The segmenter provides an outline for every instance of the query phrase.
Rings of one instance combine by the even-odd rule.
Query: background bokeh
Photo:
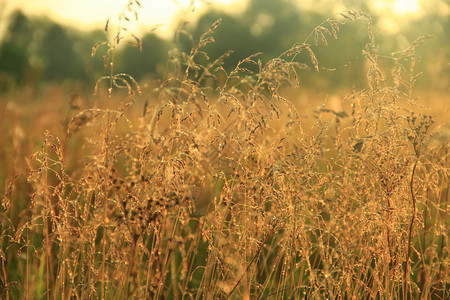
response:
[[[336,13],[350,9],[360,10],[370,14],[374,23],[374,32],[380,48],[380,62],[391,53],[405,48],[418,37],[425,35],[434,36],[418,48],[417,71],[424,72],[415,85],[417,89],[448,93],[450,45],[449,2],[440,0],[424,1],[383,1],[379,0],[363,1],[340,0],[335,1],[253,0],[247,0],[245,4],[233,2],[205,5],[205,2],[170,1],[171,13],[166,13],[166,24],[157,24],[161,19],[165,6],[160,2],[161,10],[156,10],[159,1],[142,1],[142,15],[138,27],[132,27],[143,44],[142,51],[131,45],[125,45],[119,49],[116,59],[116,71],[130,74],[138,80],[146,78],[159,78],[166,67],[169,59],[169,49],[175,48],[187,52],[192,46],[191,40],[197,40],[215,20],[222,18],[222,23],[214,34],[215,43],[209,45],[206,49],[209,56],[214,59],[230,49],[234,52],[225,60],[225,69],[229,70],[235,67],[238,61],[256,52],[262,52],[261,60],[266,61],[277,56],[294,44],[304,42],[313,29],[323,21]],[[12,5],[12,1],[2,3],[1,21],[2,31],[0,49],[0,89],[1,93],[10,92],[24,85],[30,85],[38,88],[47,86],[51,82],[77,82],[87,89],[92,89],[96,81],[104,72],[101,54],[91,58],[91,49],[94,44],[109,38],[91,15],[87,13],[95,8],[85,7],[86,14],[77,23],[72,15],[65,16],[63,10],[50,9],[53,1],[43,1],[40,10],[34,10],[24,1]],[[328,39],[328,46],[320,42],[316,46],[313,37],[308,40],[320,63],[320,73],[309,71],[301,77],[305,88],[348,89],[364,85],[364,60],[361,52],[368,40],[367,28],[364,24],[356,22],[342,27],[337,40]],[[43,5],[47,2],[51,13],[46,14]],[[58,5],[63,7],[64,0]]]

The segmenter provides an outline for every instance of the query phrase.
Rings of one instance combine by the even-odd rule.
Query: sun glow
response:
[[[386,14],[390,14],[396,16],[416,16],[420,14],[421,9],[420,0],[394,0],[396,1],[388,0],[373,0],[371,4],[375,10],[381,13]]]
[[[378,16],[379,14],[378,27],[384,32],[390,34],[396,34],[402,27],[407,26],[410,21],[416,18],[420,18],[423,13],[423,2],[420,0],[374,0],[370,2],[371,4],[371,8]]]
[[[15,9],[21,9],[26,13],[32,15],[45,15],[65,25],[69,25],[88,30],[95,28],[103,28],[105,23],[108,18],[118,14],[125,7],[129,0],[79,0],[75,1],[69,0],[19,0],[9,1],[6,6],[9,12]],[[188,9],[202,10],[210,4],[211,6],[216,5],[222,8],[226,8],[232,5],[234,8],[241,5],[237,0],[220,0],[206,1],[198,0],[194,1],[190,0],[153,0],[151,1],[141,0],[142,7],[139,11],[140,23],[144,30],[154,28],[156,24],[160,31],[170,31],[171,21],[182,11]]]
[[[393,7],[392,11],[397,14],[400,15],[413,14],[417,14],[419,11],[419,5],[418,0],[396,0],[393,6]]]

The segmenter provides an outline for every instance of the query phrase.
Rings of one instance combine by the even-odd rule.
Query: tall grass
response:
[[[330,18],[315,28],[310,37],[268,62],[259,61],[257,54],[242,59],[233,71],[227,72],[221,67],[228,54],[210,59],[205,51],[221,21],[216,21],[187,54],[174,49],[164,79],[156,85],[140,86],[130,75],[116,74],[114,68],[114,52],[127,32],[119,31],[107,45],[105,65],[109,74],[99,81],[94,105],[83,107],[83,98],[73,97],[69,113],[46,111],[55,120],[65,120],[65,131],[44,131],[41,149],[25,158],[28,170],[27,183],[22,180],[24,169],[9,172],[1,208],[1,294],[3,298],[110,299],[337,299],[396,299],[419,298],[445,299],[449,297],[448,223],[449,167],[449,141],[435,138],[432,131],[438,132],[432,117],[415,103],[413,89],[416,76],[414,69],[415,50],[423,41],[422,37],[386,59],[391,69],[382,68],[369,16],[360,12],[348,11]],[[338,29],[350,20],[368,24],[369,42],[363,52],[367,61],[367,87],[347,95],[341,111],[323,105],[309,115],[299,111],[295,93],[282,89],[288,85],[302,89],[298,70],[319,68],[319,63],[309,43],[325,43],[331,37],[338,38]],[[139,1],[131,1],[118,20],[125,22],[138,11]],[[12,149],[18,133],[5,142]],[[101,83],[104,78],[108,83],[104,92]],[[139,38],[132,36],[139,46]]]

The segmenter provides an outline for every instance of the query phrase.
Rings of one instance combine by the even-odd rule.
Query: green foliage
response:
[[[99,39],[99,32],[82,33],[70,28],[65,27],[43,18],[28,17],[19,11],[10,16],[10,22],[5,35],[0,45],[0,72],[5,78],[10,77],[20,86],[28,84],[35,85],[40,83],[61,82],[68,80],[77,81],[87,84],[92,84],[102,70],[102,64],[90,57],[89,50],[94,42]]]
[[[56,24],[52,24],[46,29],[41,41],[40,53],[43,60],[43,67],[44,65],[43,75],[46,80],[51,81],[65,79],[77,79],[86,81],[87,75],[80,56],[75,52],[74,45],[74,41],[68,33],[66,29],[61,26]]]
[[[27,76],[30,66],[29,58],[28,43],[31,37],[31,26],[32,26],[25,15],[20,12],[16,12],[11,16],[11,20],[3,41],[0,45],[0,72],[11,77],[16,84],[23,84]]]
[[[27,76],[27,71],[29,71],[30,63],[29,64],[28,53],[24,47],[11,42],[6,42],[0,45],[0,72],[5,73],[12,77],[15,82],[19,84],[24,83],[24,81]]]
[[[147,75],[159,76],[163,73],[168,57],[169,46],[167,42],[159,38],[153,34],[147,34],[141,39],[142,43],[142,49],[131,45],[126,45],[118,55],[117,62],[117,68],[123,72],[128,74],[132,74],[136,80],[142,80]]]

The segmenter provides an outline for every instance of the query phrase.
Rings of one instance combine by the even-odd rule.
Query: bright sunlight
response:
[[[420,8],[419,9],[419,5],[418,0],[396,0],[393,6],[393,12],[399,15],[414,14],[418,13]]]

